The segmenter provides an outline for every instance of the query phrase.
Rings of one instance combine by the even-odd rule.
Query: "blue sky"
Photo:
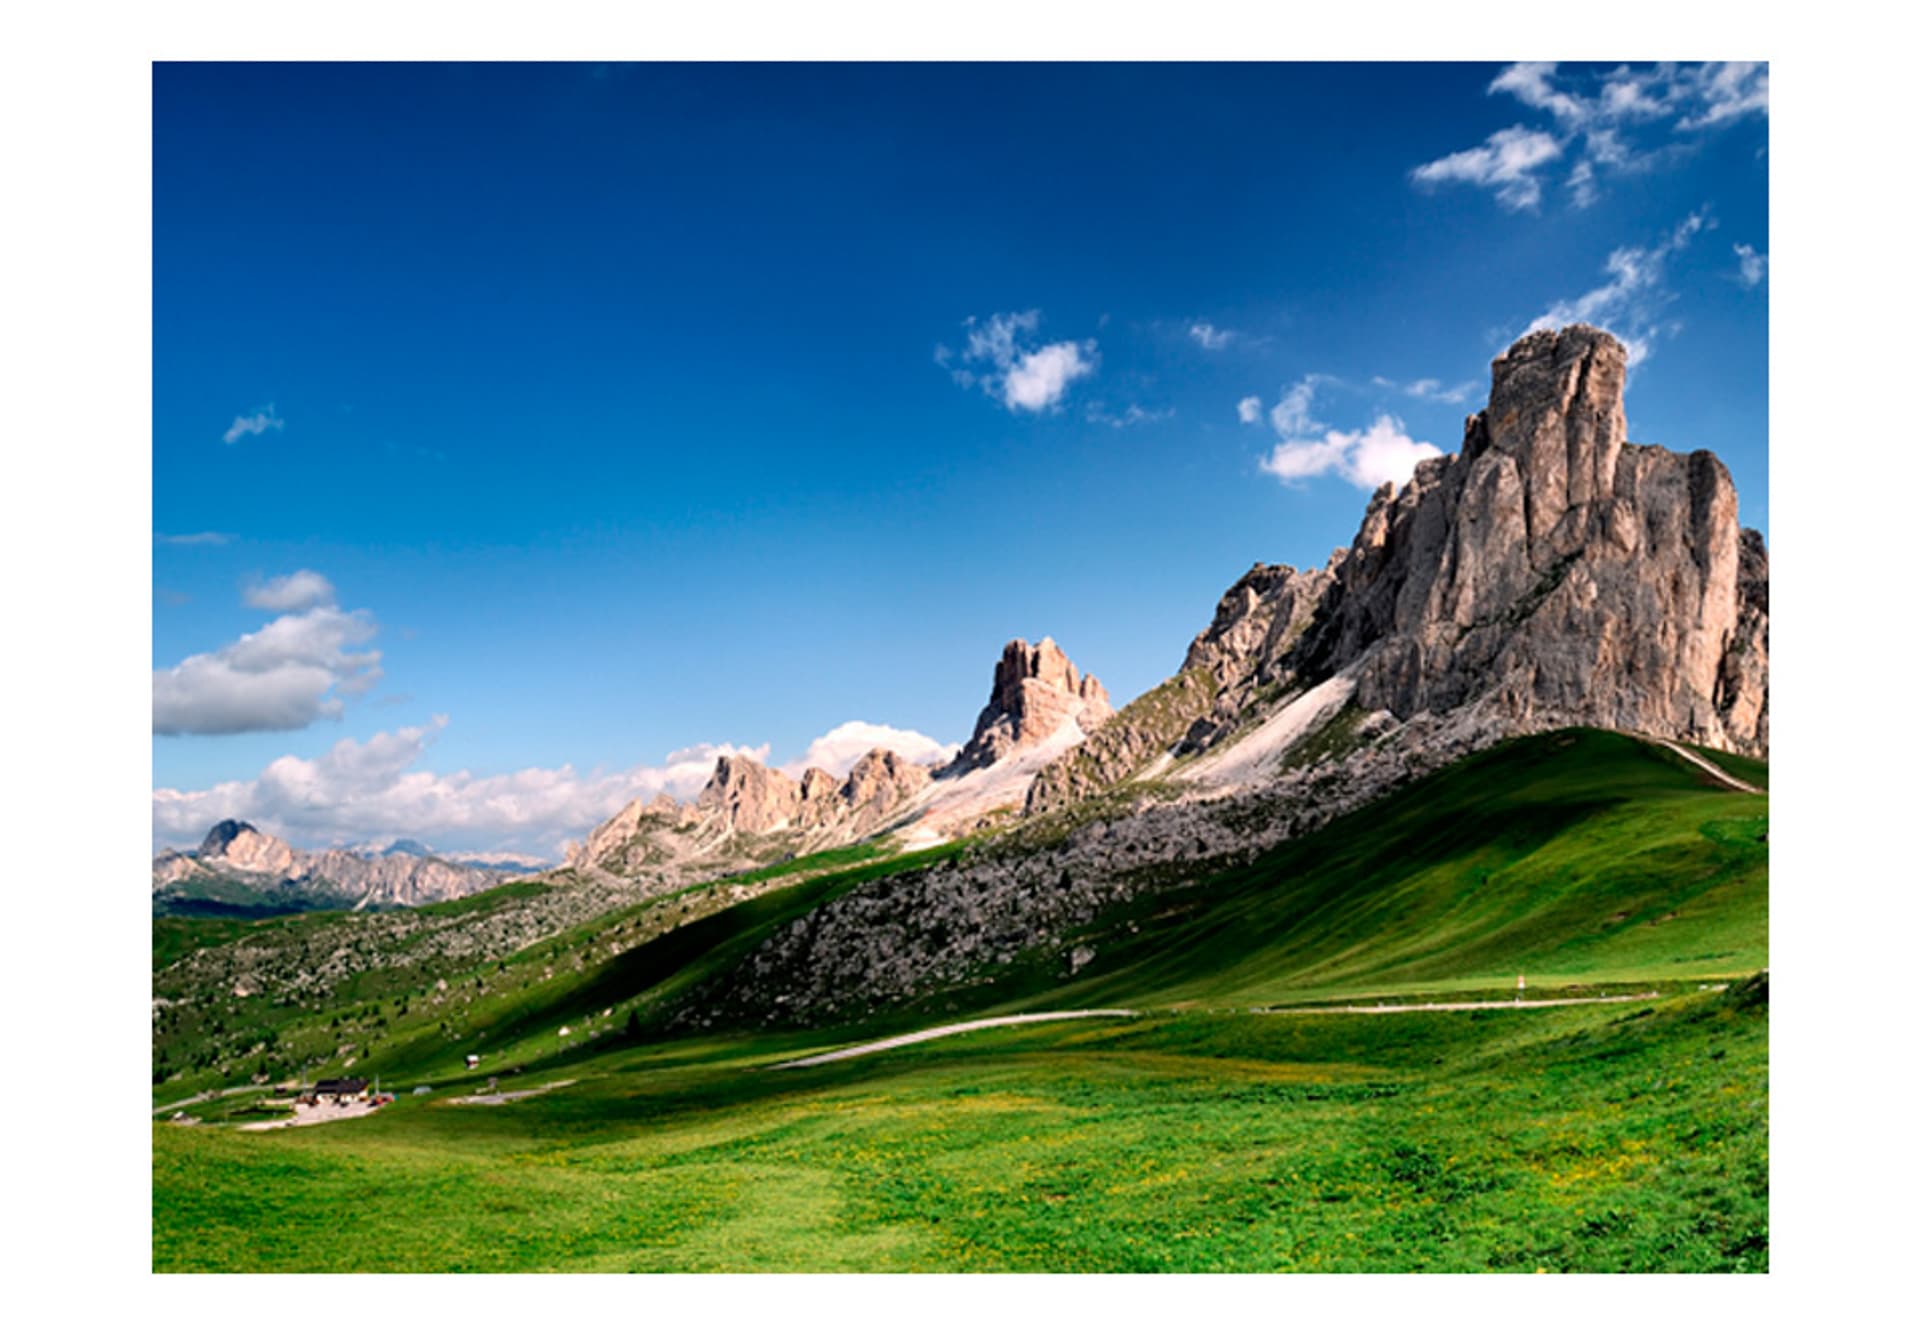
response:
[[[1121,702],[1169,675],[1223,590],[1256,559],[1314,565],[1350,538],[1372,484],[1431,449],[1453,451],[1498,351],[1536,322],[1584,318],[1617,330],[1637,353],[1626,406],[1633,440],[1719,452],[1739,485],[1744,523],[1767,528],[1767,159],[1764,67],[1251,66],[156,66],[154,78],[154,839],[179,845],[230,813],[311,844],[412,835],[444,848],[549,850],[651,785],[685,792],[721,745],[833,761],[887,732],[833,729],[852,720],[917,734],[903,748],[965,739],[1005,639],[1051,634]]]

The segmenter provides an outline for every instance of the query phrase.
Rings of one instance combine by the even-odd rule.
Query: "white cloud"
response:
[[[557,853],[566,838],[580,836],[634,798],[664,791],[685,799],[706,783],[718,755],[740,753],[764,760],[768,749],[706,744],[674,752],[661,764],[614,772],[579,773],[570,766],[525,769],[481,777],[465,771],[438,773],[417,767],[447,719],[437,716],[430,724],[379,733],[364,742],[345,738],[313,759],[287,755],[270,762],[257,777],[190,792],[161,787],[152,793],[154,839],[177,844],[197,841],[218,819],[243,818],[299,846],[343,846],[411,837],[445,849],[506,846],[522,852]]]
[[[1189,336],[1203,348],[1209,351],[1223,350],[1239,336],[1234,331],[1221,329],[1205,321],[1199,321],[1190,325],[1188,330]]]
[[[1764,63],[1744,62],[1724,62],[1702,66],[1691,85],[1699,108],[1678,122],[1678,129],[1689,130],[1711,127],[1755,113],[1768,114],[1770,107],[1769,69]]]
[[[1176,414],[1173,408],[1151,410],[1144,408],[1137,404],[1129,404],[1124,410],[1117,412],[1109,410],[1104,403],[1097,402],[1090,405],[1087,411],[1087,420],[1092,423],[1109,426],[1117,429],[1169,420]]]
[[[1322,425],[1311,416],[1313,399],[1318,387],[1327,377],[1311,373],[1288,388],[1270,410],[1269,417],[1276,432],[1284,436],[1301,435],[1321,429]]]
[[[943,345],[936,348],[935,358],[963,387],[980,387],[1010,410],[1036,412],[1057,408],[1070,384],[1093,374],[1098,365],[1096,341],[1063,341],[1034,346],[1026,338],[1037,330],[1041,315],[1036,309],[1022,312],[995,314],[982,321],[970,317],[966,322],[968,341],[960,356],[963,363],[981,363],[979,371],[969,365],[953,366],[954,353]]]
[[[1258,421],[1261,414],[1262,400],[1257,396],[1248,396],[1239,400],[1236,408],[1238,419],[1242,424],[1252,424]]]
[[[1419,400],[1455,404],[1463,403],[1477,386],[1475,381],[1465,381],[1449,386],[1434,378],[1424,378],[1402,384],[1383,376],[1374,376],[1372,381],[1375,385]]]
[[[158,735],[223,735],[248,732],[298,730],[321,718],[339,718],[346,698],[363,693],[382,677],[379,649],[350,650],[374,637],[377,627],[366,611],[346,612],[330,604],[283,616],[219,649],[191,656],[152,674],[152,731]]]
[[[271,611],[298,611],[320,605],[333,605],[336,601],[335,589],[326,578],[314,571],[303,569],[268,581],[250,583],[244,591],[244,599],[247,605]]]
[[[1565,182],[1573,207],[1583,209],[1597,201],[1602,192],[1602,171],[1642,171],[1686,153],[1698,134],[1769,110],[1768,67],[1753,63],[1623,65],[1608,71],[1564,71],[1552,62],[1522,62],[1505,67],[1488,85],[1488,95],[1506,95],[1549,118],[1550,126],[1515,125],[1490,137],[1486,142],[1414,168],[1413,180],[1424,185],[1458,181],[1490,189],[1509,210],[1537,208],[1546,167],[1564,154],[1572,161]]]
[[[1090,343],[1083,349],[1081,344],[1063,342],[1048,345],[1023,354],[1006,372],[1002,396],[1008,407],[1036,412],[1053,407],[1064,395],[1066,387],[1075,380],[1091,374],[1094,368]]]
[[[1738,273],[1739,281],[1748,288],[1757,287],[1766,277],[1768,265],[1768,256],[1745,243],[1736,243],[1733,248],[1739,263]]]
[[[941,743],[918,732],[853,719],[840,725],[812,741],[801,756],[780,767],[795,778],[812,766],[844,778],[856,761],[876,747],[891,750],[914,763],[934,767],[947,762],[959,748],[958,744]]]
[[[721,755],[744,755],[765,764],[772,747],[704,743],[673,751],[657,764],[583,773],[567,765],[480,776],[464,770],[442,773],[421,767],[430,744],[448,724],[442,715],[427,724],[380,733],[364,741],[343,739],[313,758],[282,755],[251,779],[225,782],[195,792],[160,787],[151,794],[155,843],[192,844],[220,819],[242,818],[300,847],[353,846],[407,837],[450,850],[487,848],[551,856],[632,801],[664,792],[683,802],[699,794]],[[923,765],[941,763],[957,750],[916,732],[857,720],[841,724],[810,743],[800,757],[781,768],[796,776],[812,764],[841,776],[868,750],[881,745]]]
[[[1576,127],[1590,116],[1590,107],[1580,99],[1556,87],[1552,79],[1558,66],[1553,62],[1519,62],[1508,67],[1489,84],[1489,92],[1502,92],[1510,94],[1528,106],[1548,111],[1558,119]]]
[[[1717,225],[1707,213],[1700,211],[1690,214],[1663,239],[1651,246],[1615,248],[1606,261],[1607,282],[1576,297],[1557,301],[1528,325],[1526,333],[1580,322],[1607,329],[1622,339],[1632,363],[1639,364],[1651,356],[1656,341],[1678,327],[1663,320],[1664,310],[1675,298],[1665,279],[1668,260],[1685,249],[1696,235]]]
[[[1600,198],[1592,161],[1584,160],[1577,164],[1568,179],[1568,186],[1573,198],[1574,207],[1582,209],[1589,207]]]
[[[163,545],[186,546],[216,546],[225,545],[233,540],[233,534],[208,531],[188,534],[180,534],[154,533],[154,540]]]
[[[281,430],[285,422],[276,415],[274,405],[270,404],[250,415],[237,416],[222,438],[225,443],[231,445],[248,436],[260,435],[269,430]]]
[[[1540,168],[1562,155],[1561,143],[1551,134],[1517,125],[1494,133],[1479,147],[1463,150],[1413,168],[1412,177],[1419,184],[1430,186],[1450,182],[1468,183],[1490,189],[1502,205],[1512,211],[1537,208],[1542,191],[1537,175]]]
[[[1278,443],[1260,465],[1262,470],[1290,483],[1332,473],[1370,492],[1384,483],[1405,484],[1421,460],[1440,457],[1443,451],[1430,443],[1412,440],[1399,420],[1383,413],[1364,431],[1345,432],[1331,429],[1318,439],[1289,439]]]

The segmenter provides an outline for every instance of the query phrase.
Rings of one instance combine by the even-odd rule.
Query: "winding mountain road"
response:
[[[809,1067],[844,1060],[966,1032],[999,1027],[1094,1017],[1136,1017],[1137,1011],[1125,1009],[1104,1009],[1037,1013],[959,1022],[778,1063],[768,1068],[775,1069],[791,1069]]]

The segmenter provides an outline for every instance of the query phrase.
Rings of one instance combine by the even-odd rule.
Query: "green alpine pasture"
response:
[[[1196,862],[1091,924],[1073,942],[1094,960],[1069,977],[1057,945],[977,984],[833,1031],[731,1031],[693,1039],[661,1025],[696,984],[712,984],[773,929],[898,865],[828,869],[625,946],[622,920],[599,923],[516,956],[451,1003],[363,996],[291,1022],[362,1038],[354,1073],[380,1073],[403,1097],[373,1117],[259,1134],[220,1125],[223,1102],[205,1103],[203,1124],[154,1126],[154,1265],[161,1270],[1765,1270],[1767,1262],[1767,929],[1767,798],[1723,789],[1670,751],[1613,734],[1577,731],[1512,741],[1249,863]],[[1139,1010],[1134,1019],[1083,1019],[978,1032],[806,1069],[769,1069],[780,1058],[977,1015],[1098,1007]],[[1511,996],[1523,971],[1529,994],[1602,1002],[1540,1009],[1439,1010],[1425,1004]],[[523,1102],[452,1104],[497,1075],[504,1091],[557,1085]],[[1382,1001],[1417,1007],[1375,1014],[1306,1008]],[[183,928],[156,942],[156,955],[195,947]],[[897,860],[992,854],[978,846]]]

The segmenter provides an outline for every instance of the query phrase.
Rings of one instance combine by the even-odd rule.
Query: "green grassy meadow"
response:
[[[1663,749],[1604,732],[1566,732],[1498,746],[1246,865],[1195,863],[1083,929],[1094,963],[1066,978],[1054,949],[970,985],[829,1032],[732,1030],[693,1040],[658,1027],[687,988],[719,978],[769,932],[893,864],[830,869],[644,939],[623,916],[521,953],[449,1008],[414,990],[292,1016],[287,1032],[379,1011],[355,1071],[434,1088],[360,1121],[252,1135],[208,1123],[154,1126],[154,1267],[163,1270],[1763,1270],[1768,1266],[1767,1047],[1767,961],[1766,797],[1727,791]],[[1140,1015],[983,1031],[809,1069],[769,1070],[779,1058],[973,1015],[1090,1007],[1132,1007]],[[1660,999],[1527,1010],[1267,1014],[1264,1007],[1507,996],[1522,971],[1531,997],[1659,991]],[[462,1067],[466,1050],[483,1050],[506,1090],[574,1081],[516,1104],[459,1107],[444,1100],[482,1083]],[[155,953],[219,944],[224,925],[172,929]],[[156,1089],[155,1104],[210,1080],[197,1071]],[[585,1020],[581,1041],[558,1041],[557,1025]]]

